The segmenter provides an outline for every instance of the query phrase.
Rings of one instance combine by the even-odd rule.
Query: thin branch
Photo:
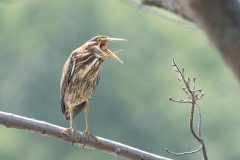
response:
[[[42,121],[40,121],[16,115],[10,113],[2,112],[0,110],[0,123],[8,128],[16,128],[24,130],[31,131],[38,134],[57,138],[68,142],[73,143],[74,146],[82,147],[83,143],[83,141],[79,142],[79,137],[75,134],[71,134],[67,135],[61,133],[63,132],[65,128],[52,124]],[[112,155],[121,157],[126,159],[137,160],[171,160],[171,159],[150,153],[141,150],[122,144],[118,142],[115,142],[104,138],[98,137],[99,143],[93,138],[89,136],[89,139],[85,146],[85,148],[89,148],[99,150],[101,151]],[[82,137],[83,133],[79,132]]]
[[[188,98],[191,99],[190,95],[187,91],[185,87],[181,89],[186,93],[184,94],[188,95]]]
[[[188,97],[188,99],[186,100],[175,100],[171,98],[168,99],[171,100],[171,101],[179,103],[190,103],[191,105],[190,116],[189,121],[189,125],[190,131],[194,138],[198,141],[200,145],[200,149],[187,152],[177,153],[167,150],[168,153],[171,153],[175,155],[183,155],[195,153],[199,151],[202,151],[202,153],[204,160],[208,160],[205,144],[201,136],[201,113],[199,105],[197,103],[198,100],[202,98],[204,94],[202,91],[202,89],[197,89],[196,91],[196,77],[195,79],[194,77],[191,82],[191,79],[189,76],[186,80],[184,73],[184,69],[180,70],[174,60],[173,58],[172,65],[173,69],[176,73],[178,77],[178,80],[182,81],[184,85],[183,90]],[[194,120],[195,106],[197,106],[198,110],[198,121],[197,132],[194,128]],[[192,81],[192,85],[190,85],[190,81],[191,83]],[[200,97],[198,96],[200,93]]]
[[[169,100],[174,102],[181,103],[191,103],[191,101],[189,100],[177,100],[170,97]]]
[[[201,145],[198,149],[190,151],[178,153],[176,152],[174,152],[168,149],[166,149],[166,152],[171,153],[171,154],[179,156],[191,154],[199,152],[202,150],[202,146]]]
[[[189,126],[190,124],[190,130],[195,139],[197,139],[198,142],[202,143],[202,140],[198,133],[196,133],[196,131],[194,129],[194,122],[193,124],[194,118],[195,107],[195,103],[196,102],[192,103],[190,114],[190,121]]]
[[[190,95],[191,102],[190,100],[190,102],[192,105],[190,113],[190,130],[192,134],[194,137],[195,138],[199,141],[201,141],[201,139],[195,131],[193,125],[194,113],[196,101],[195,90],[195,84],[196,78],[193,78],[193,90],[191,90],[190,85],[190,78],[189,76],[187,80],[186,80],[183,72],[181,72],[181,71],[176,64],[174,59],[173,58],[172,65],[172,66],[175,71],[180,77],[180,78],[183,82],[185,86],[186,90],[186,91],[188,94],[186,95]]]
[[[202,122],[201,113],[200,107],[196,102],[196,105],[198,109],[198,134],[200,138],[201,136],[201,120]]]

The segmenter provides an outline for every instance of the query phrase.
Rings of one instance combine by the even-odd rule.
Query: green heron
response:
[[[62,111],[66,119],[70,121],[70,128],[68,128],[64,131],[76,131],[74,124],[74,118],[83,110],[85,118],[85,122],[86,128],[83,134],[90,134],[88,126],[88,111],[89,103],[92,97],[94,91],[99,81],[99,74],[101,66],[104,60],[109,56],[115,59],[121,63],[124,62],[116,56],[117,52],[113,52],[107,48],[107,43],[112,42],[125,41],[125,39],[116,38],[112,38],[105,36],[100,35],[93,38],[72,52],[63,67],[63,69],[60,86],[61,106]]]

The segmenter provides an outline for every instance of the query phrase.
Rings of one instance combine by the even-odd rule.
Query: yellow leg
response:
[[[83,110],[85,118],[85,128],[86,126],[85,131],[89,132],[87,131],[89,131],[88,124],[88,105],[87,103]]]
[[[63,136],[64,135],[69,135],[67,136],[72,135],[75,137],[77,138],[72,140],[72,146],[74,142],[75,141],[79,141],[81,138],[81,136],[79,132],[75,129],[73,115],[73,111],[72,107],[69,108],[70,116],[70,128],[67,128],[62,131]]]
[[[71,127],[74,131],[75,129],[73,117],[73,110],[71,106],[69,110],[70,110],[70,129]]]
[[[96,136],[94,136],[94,135],[90,133],[88,125],[88,106],[89,108],[88,102],[87,102],[83,109],[84,114],[85,118],[85,127],[86,127],[84,132],[83,134],[84,140],[83,145],[83,149],[84,147],[88,141],[90,136],[95,139],[96,142],[99,143],[100,143]]]

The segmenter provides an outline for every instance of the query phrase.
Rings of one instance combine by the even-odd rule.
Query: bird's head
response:
[[[107,48],[107,44],[110,42],[115,42],[126,41],[125,39],[117,38],[113,38],[106,36],[99,35],[95,37],[88,41],[89,43],[93,44],[92,47],[94,49],[98,51],[94,54],[98,54],[96,55],[103,58],[109,57],[109,56],[113,58],[121,63],[123,63],[123,61],[115,54],[119,51],[113,52]]]

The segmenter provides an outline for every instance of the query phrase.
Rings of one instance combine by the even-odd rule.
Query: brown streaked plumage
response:
[[[66,119],[70,121],[70,129],[75,130],[74,124],[73,120],[82,109],[84,112],[86,126],[85,133],[89,133],[88,124],[88,111],[89,103],[92,97],[94,91],[99,81],[99,74],[101,66],[106,57],[110,56],[115,59],[122,63],[122,62],[116,55],[107,48],[107,43],[117,41],[124,41],[124,39],[115,38],[111,38],[106,36],[96,36],[72,52],[67,60],[64,65],[61,80],[60,88],[61,104],[61,108],[64,115]]]

